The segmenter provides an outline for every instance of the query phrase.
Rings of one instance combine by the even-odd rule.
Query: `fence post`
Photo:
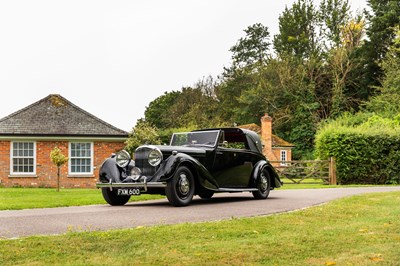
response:
[[[329,167],[329,180],[331,185],[337,185],[336,172],[336,164],[335,159],[334,157],[330,157],[329,162],[330,160]]]

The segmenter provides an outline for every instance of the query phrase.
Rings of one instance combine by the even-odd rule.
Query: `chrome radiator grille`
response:
[[[149,177],[154,175],[156,171],[156,167],[151,166],[148,162],[148,156],[151,150],[152,149],[144,148],[146,147],[138,149],[135,152],[135,166],[139,168],[144,176],[148,176]]]

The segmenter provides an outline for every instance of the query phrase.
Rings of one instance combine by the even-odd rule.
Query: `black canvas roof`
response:
[[[75,105],[63,97],[57,94],[50,94],[50,95],[20,110],[0,119],[0,136],[8,136],[12,135],[27,136],[86,136],[103,137],[128,137],[128,132],[115,127],[98,118]]]

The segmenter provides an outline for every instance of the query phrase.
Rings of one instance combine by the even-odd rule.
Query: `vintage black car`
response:
[[[166,195],[170,203],[174,206],[185,206],[190,204],[194,195],[204,198],[211,198],[215,192],[251,192],[256,199],[266,199],[272,189],[280,187],[282,183],[275,170],[262,153],[262,146],[259,136],[253,131],[237,128],[217,128],[215,129],[205,129],[182,133],[174,133],[171,138],[170,145],[144,145],[136,148],[133,161],[128,152],[123,150],[105,160],[100,169],[99,181],[96,186],[102,189],[103,198],[111,205],[124,205],[134,195],[139,195],[143,193]]]

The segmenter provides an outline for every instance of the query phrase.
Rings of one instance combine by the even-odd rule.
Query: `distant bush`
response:
[[[336,158],[338,182],[342,184],[400,184],[400,115],[393,118],[385,118],[372,114],[364,114],[353,116],[346,115],[337,120],[326,123],[322,128],[318,130],[316,137],[316,155],[321,159],[325,159],[332,156]]]

